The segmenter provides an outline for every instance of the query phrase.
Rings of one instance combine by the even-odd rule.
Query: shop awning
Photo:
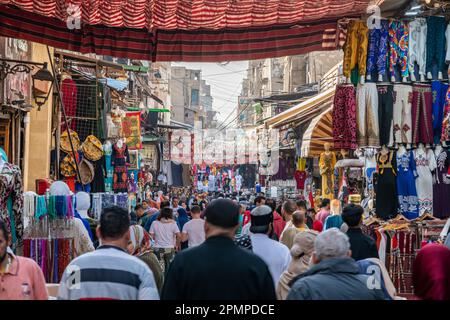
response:
[[[265,121],[266,127],[279,127],[290,123],[301,122],[307,121],[321,113],[325,109],[329,107],[333,100],[335,91],[335,88],[333,87],[312,97],[301,103],[271,118]]]
[[[302,157],[318,157],[324,149],[324,144],[327,142],[333,145],[332,130],[332,107],[328,107],[324,112],[314,118],[309,125],[303,136],[301,150]]]
[[[157,0],[92,0],[88,1],[76,0],[72,1],[50,0],[0,0],[0,35],[42,43],[58,48],[80,52],[151,61],[186,61],[211,62],[256,59],[301,54],[313,51],[336,49],[345,39],[345,24],[339,24],[338,20],[344,17],[358,17],[365,13],[369,0],[293,0],[289,1],[271,0]]]

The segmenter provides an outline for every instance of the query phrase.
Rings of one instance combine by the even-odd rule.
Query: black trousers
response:
[[[378,117],[379,123],[380,141],[380,145],[389,145],[390,141],[390,136],[392,128],[393,114],[394,93],[392,85],[377,85],[378,93]]]

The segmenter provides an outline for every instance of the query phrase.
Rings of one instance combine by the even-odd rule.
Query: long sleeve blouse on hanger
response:
[[[21,246],[23,237],[23,219],[22,215],[23,203],[23,189],[21,171],[18,166],[5,162],[0,173],[0,217],[6,224],[8,229],[10,230],[15,241],[14,246]],[[7,204],[9,198],[11,198],[12,205],[11,212],[8,208]]]

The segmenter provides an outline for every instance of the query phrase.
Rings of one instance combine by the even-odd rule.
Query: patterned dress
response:
[[[21,245],[23,238],[23,219],[22,215],[23,203],[23,195],[21,169],[18,166],[5,162],[0,171],[0,219],[5,222],[8,229],[12,234],[14,245]],[[11,199],[12,207],[11,212],[8,208],[8,199]]]
[[[113,148],[111,163],[114,168],[113,181],[113,191],[117,193],[124,192],[125,194],[128,190],[128,186],[127,184],[128,178],[128,171],[127,167],[130,162],[128,148],[126,144],[123,144],[121,148],[119,148],[116,143]]]
[[[321,177],[322,177],[322,198],[327,198],[331,200],[333,199],[333,177],[334,167],[336,163],[336,157],[334,152],[323,152],[320,156],[319,164]]]
[[[436,152],[435,157],[437,166],[434,172],[433,187],[433,215],[438,218],[446,218],[450,216],[450,203],[449,199],[450,191],[450,180],[447,176],[447,172],[450,165],[450,152],[443,149]]]
[[[414,151],[414,156],[416,164],[416,169],[418,174],[418,178],[416,180],[416,186],[418,198],[419,208],[420,216],[426,212],[431,213],[433,212],[433,186],[432,173],[436,168],[436,163],[434,154],[432,150],[424,150],[418,149]]]
[[[408,22],[399,21],[395,20],[391,20],[389,24],[389,45],[390,49],[389,60],[389,69],[391,77],[391,81],[395,81],[395,71],[398,65],[400,67],[400,72],[402,77],[404,78],[409,76],[408,59],[409,30]]]
[[[417,177],[416,165],[413,153],[408,151],[401,155],[397,155],[397,192],[400,210],[400,213],[404,215],[407,219],[413,219],[417,218],[419,214],[418,205],[418,200],[416,187],[415,180]]]

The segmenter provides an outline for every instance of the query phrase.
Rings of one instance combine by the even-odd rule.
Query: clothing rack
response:
[[[62,277],[62,273],[70,262],[75,257],[74,234],[74,224],[73,226],[75,200],[73,196],[51,196],[47,190],[46,195],[41,196],[34,193],[27,192],[24,196],[24,219],[26,222],[24,237],[24,244],[23,255],[34,260],[40,266],[45,278],[48,283],[58,283]]]
[[[129,212],[131,212],[131,201],[129,201],[128,193],[91,193],[91,214],[95,220],[99,220],[101,213],[103,209],[109,206],[116,205],[125,209]]]

